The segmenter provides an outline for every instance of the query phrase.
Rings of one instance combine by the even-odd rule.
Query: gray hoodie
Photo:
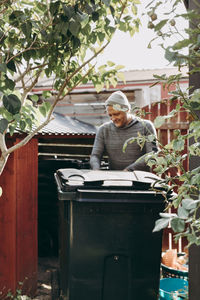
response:
[[[138,118],[133,116],[133,120],[126,126],[121,128],[116,127],[112,121],[110,121],[100,126],[96,135],[94,144],[90,159],[90,164],[92,169],[100,169],[102,156],[105,152],[108,155],[109,167],[110,170],[120,170],[127,169],[131,171],[136,170],[149,171],[149,167],[146,165],[145,158],[145,154],[154,151],[154,152],[158,150],[156,143],[156,131],[152,122]],[[151,142],[147,141],[142,149],[141,148],[136,141],[129,143],[124,153],[123,148],[125,142],[129,139],[133,137],[138,137],[139,132],[142,136],[155,135],[155,141]]]

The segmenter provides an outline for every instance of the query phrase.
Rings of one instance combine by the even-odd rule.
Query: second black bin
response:
[[[60,211],[60,226],[59,230],[60,238],[59,256],[60,260],[60,299],[74,300],[158,300],[160,273],[160,264],[162,244],[162,232],[152,233],[155,222],[159,217],[159,213],[164,209],[164,198],[163,193],[153,191],[150,187],[156,176],[150,173],[140,172],[96,171],[69,169],[59,169],[55,176],[57,182]]]

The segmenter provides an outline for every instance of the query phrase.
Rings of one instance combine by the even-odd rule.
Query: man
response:
[[[92,170],[98,170],[101,166],[101,161],[104,151],[107,152],[110,170],[120,170],[129,171],[138,170],[149,171],[149,168],[146,163],[145,158],[145,154],[153,151],[157,151],[156,141],[156,131],[153,125],[150,121],[141,119],[130,113],[131,106],[125,94],[120,91],[116,91],[107,99],[105,103],[108,116],[109,116],[111,121],[107,122],[99,127],[95,140],[90,159],[90,163]],[[125,151],[123,151],[124,143],[133,138],[137,138],[139,135],[147,137],[151,135],[155,136],[153,143],[147,140],[142,148],[138,145],[137,141],[131,141],[127,146]]]

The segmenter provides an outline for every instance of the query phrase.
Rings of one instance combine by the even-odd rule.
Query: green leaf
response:
[[[71,19],[69,25],[69,31],[73,34],[71,35],[77,36],[79,31],[81,27],[80,23],[77,22],[73,19]]]
[[[15,127],[10,125],[9,128],[9,132],[12,137],[13,133],[14,135]]]
[[[105,38],[105,33],[99,32],[98,31],[97,35],[100,42],[103,42]]]
[[[191,244],[192,244],[196,243],[197,239],[197,237],[196,236],[192,234],[188,234],[187,237],[188,242]]]
[[[44,106],[46,110],[47,113],[50,109],[51,107],[52,106],[50,102],[44,102]]]
[[[189,129],[192,130],[197,131],[197,133],[199,129],[200,131],[200,121],[194,121],[189,125]]]
[[[183,40],[182,40],[174,44],[172,48],[173,50],[177,50],[181,49],[185,47],[188,47],[191,43],[191,39],[185,39]]]
[[[147,136],[147,141],[151,142],[155,142],[156,138],[154,134],[151,134]]]
[[[69,19],[70,19],[74,16],[75,12],[73,7],[69,5],[70,6],[67,6],[63,4],[62,3],[63,10],[65,14],[68,18]],[[87,6],[87,3],[86,4]]]
[[[167,163],[166,158],[164,157],[157,157],[157,162],[158,166],[166,165]]]
[[[21,17],[23,14],[23,12],[19,10],[16,10],[12,12],[9,16],[9,20],[12,25],[17,27],[19,24]]]
[[[25,120],[27,124],[28,125],[30,130],[32,129],[32,122],[31,118],[26,118],[26,120]]]
[[[2,115],[4,116],[4,119],[5,117],[8,121],[9,122],[13,121],[13,114],[10,113],[4,108],[3,107],[4,111]]]
[[[98,71],[101,73],[105,72],[106,67],[105,63],[104,65],[102,65],[98,67]]]
[[[116,30],[116,28],[111,26],[110,26],[107,28],[107,32],[112,35]]]
[[[2,135],[7,128],[9,123],[8,120],[4,119],[1,119],[0,122],[0,132]]]
[[[119,30],[124,31],[122,32],[126,32],[127,28],[127,27],[126,23],[121,21],[119,24]]]
[[[117,75],[118,79],[124,82],[125,82],[125,76],[123,72],[118,72]]]
[[[154,121],[154,126],[157,128],[161,127],[165,122],[165,118],[162,116],[157,116]]]
[[[113,87],[116,87],[117,83],[117,80],[113,77],[112,76],[109,80]]]
[[[21,115],[19,114],[15,114],[14,116],[13,114],[13,119],[18,122],[20,121],[21,117]]]
[[[24,120],[20,120],[19,126],[20,124],[20,129],[23,131],[26,127],[26,122]]]
[[[160,218],[162,219],[158,219],[155,223],[155,226],[153,230],[153,232],[156,232],[161,230],[167,227],[169,223],[169,219],[167,218]]]
[[[99,13],[95,11],[92,13],[92,19],[94,22],[98,20],[99,18]]]
[[[104,83],[103,82],[101,83],[95,84],[95,90],[96,88],[97,93],[101,91],[104,87]]]
[[[23,58],[27,61],[29,61],[31,58],[31,51],[25,51],[23,54]]]
[[[183,232],[185,228],[185,221],[179,218],[173,218],[171,221],[171,226],[174,232]]]
[[[159,174],[163,174],[165,170],[162,166],[156,166],[158,167],[154,168],[154,171]]]
[[[107,65],[111,67],[112,67],[116,64],[115,63],[111,61],[107,61]]]
[[[7,64],[7,68],[12,71],[15,72],[16,72],[16,68],[15,63],[13,60],[10,60]]]
[[[190,109],[193,110],[199,110],[200,108],[200,103],[199,103],[196,101],[191,100],[190,103]]]
[[[52,15],[56,15],[57,14],[59,9],[60,1],[52,2],[51,0],[50,5],[50,12]]]
[[[47,98],[51,97],[51,95],[52,95],[50,91],[43,91],[42,96],[42,97]]]
[[[24,23],[21,25],[22,31],[26,37],[26,38],[30,38],[32,30],[32,24],[29,20],[29,22]]]
[[[3,97],[3,104],[5,108],[6,108],[8,112],[14,115],[15,114],[19,113],[21,108],[21,102],[17,96],[13,94],[11,94],[7,96],[5,94]]]
[[[90,6],[86,1],[85,8],[85,9],[88,15],[91,15],[93,12],[95,10],[93,6]]]
[[[178,217],[182,219],[187,219],[189,215],[188,209],[187,211],[184,207],[180,206],[178,208]]]
[[[129,22],[132,18],[132,17],[128,15],[123,18],[123,19],[125,22]]]
[[[115,67],[115,71],[116,69],[117,71],[123,69],[124,67],[124,65],[118,65]]]
[[[6,73],[7,71],[7,67],[6,63],[1,63],[0,66],[0,72]]]
[[[165,51],[165,57],[169,62],[173,62],[172,61],[176,60],[177,53],[175,52],[170,51],[169,48],[169,46]]]
[[[112,1],[109,0],[102,0],[102,1],[106,6],[110,6],[110,2]]]
[[[176,151],[180,151],[184,150],[184,147],[185,143],[184,139],[177,139],[179,140],[174,140],[173,143],[173,149]]]
[[[200,200],[187,199],[183,199],[182,201],[182,205],[185,209],[189,210],[196,209],[197,206],[200,202]]]
[[[74,36],[72,37],[73,49],[75,50],[80,47],[80,42],[79,38],[78,38]]]
[[[194,174],[196,175],[192,176],[191,183],[192,185],[196,185],[200,186],[200,174]]]
[[[31,95],[30,98],[33,102],[37,102],[39,99],[38,95]]]
[[[88,24],[89,20],[89,15],[85,14],[80,15],[82,16],[80,20],[81,24],[82,29],[83,28]]]
[[[131,7],[131,12],[132,10],[133,15],[137,15],[137,6],[134,5],[134,3]]]
[[[39,106],[39,110],[41,114],[45,117],[46,117],[46,112],[47,114],[46,108],[42,105],[43,106]]]
[[[15,82],[14,81],[10,79],[6,76],[5,79],[5,84],[6,88],[12,91],[13,89],[14,91],[15,86]]]
[[[165,20],[160,21],[154,28],[155,31],[160,31],[168,21],[168,19],[163,19]]]

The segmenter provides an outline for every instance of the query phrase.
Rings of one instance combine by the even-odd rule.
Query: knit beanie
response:
[[[114,109],[118,111],[129,111],[131,108],[131,106],[126,96],[123,92],[119,91],[116,91],[111,94],[105,102],[105,105],[108,106],[112,106],[113,108]]]

